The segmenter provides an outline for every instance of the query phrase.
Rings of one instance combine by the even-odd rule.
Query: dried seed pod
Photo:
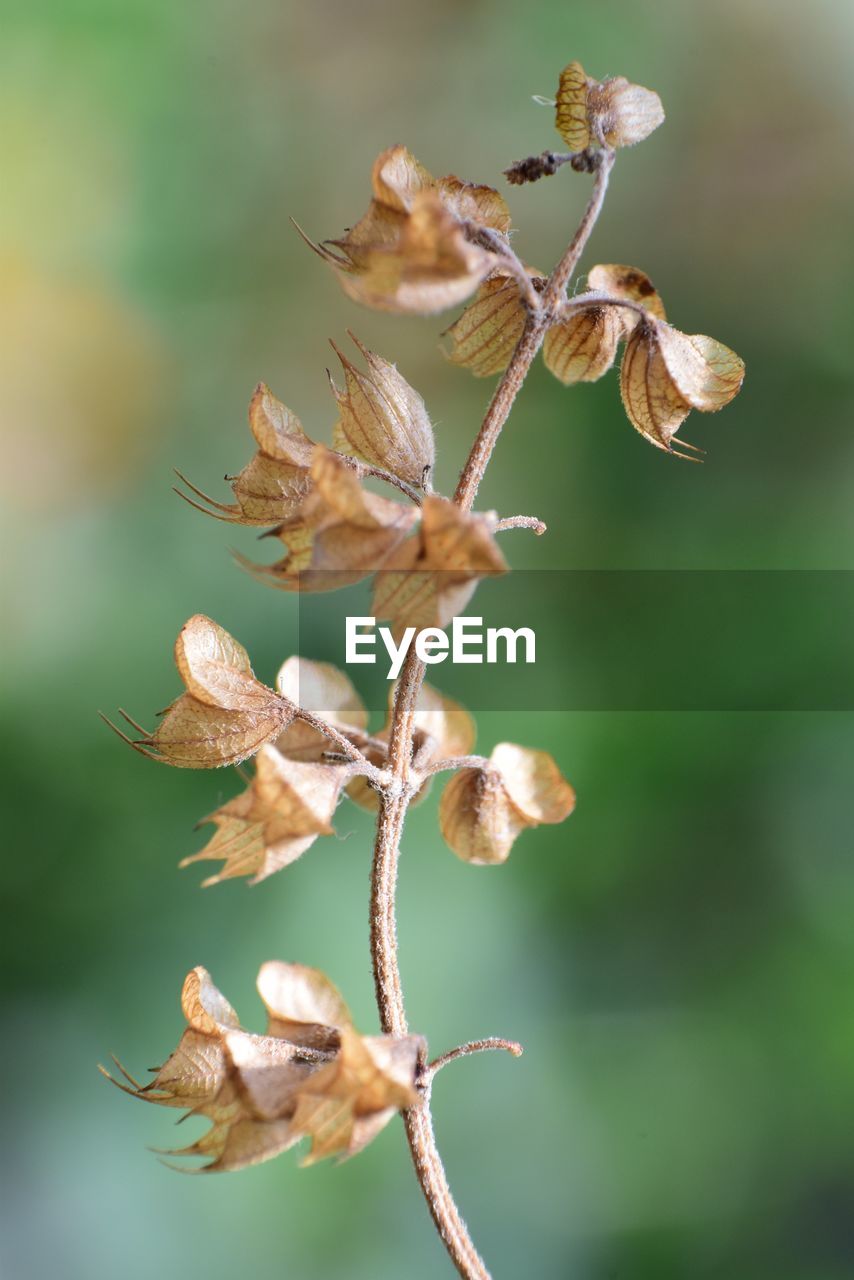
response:
[[[628,417],[637,430],[656,447],[673,452],[673,437],[692,408],[705,412],[717,411],[732,400],[742,385],[745,365],[733,351],[705,335],[685,335],[665,322],[652,320],[639,325],[626,345],[621,368],[621,394]]]
[[[547,368],[562,382],[567,385],[583,381],[592,382],[602,377],[613,365],[619,344],[634,325],[624,312],[612,307],[592,305],[571,311],[568,319],[555,324],[547,331],[543,346],[543,358]]]
[[[571,813],[575,804],[575,793],[560,773],[552,757],[544,752],[524,748],[503,742],[494,749],[485,768],[464,769],[454,774],[446,786],[440,802],[440,828],[448,845],[461,859],[480,865],[496,864],[505,861],[515,840],[522,830],[545,823],[560,823]]]
[[[312,845],[318,836],[332,834],[331,820],[339,799],[345,775],[339,766],[291,760],[272,745],[264,745],[257,754],[255,774],[246,790],[201,821],[216,824],[217,832],[201,851],[184,859],[180,865],[184,867],[200,861],[221,860],[224,864],[220,872],[203,881],[205,887],[239,876],[252,876],[251,883],[256,884],[296,860]]]
[[[339,450],[385,469],[414,487],[420,488],[426,471],[432,470],[436,458],[432,426],[423,400],[394,366],[369,350],[351,332],[350,336],[362,354],[368,367],[368,375],[361,373],[343,353],[332,343],[344,370],[346,391],[342,392],[332,383],[341,417],[333,432],[333,445]]]
[[[655,92],[618,77],[599,82],[588,76],[579,62],[574,61],[561,72],[556,101],[556,129],[573,152],[583,151],[593,142],[611,148],[629,146],[646,139],[665,119],[660,98]]]
[[[449,361],[469,369],[475,376],[486,377],[502,371],[506,368],[524,329],[527,313],[516,282],[507,272],[500,270],[495,272],[484,282],[475,298],[446,333],[452,340],[453,346],[448,355]],[[532,271],[535,288],[542,277]]]

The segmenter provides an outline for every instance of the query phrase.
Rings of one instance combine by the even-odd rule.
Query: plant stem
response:
[[[471,508],[490,457],[528,371],[541,346],[556,310],[562,302],[567,284],[579,260],[597,220],[603,204],[613,163],[613,152],[603,151],[600,156],[591,197],[572,240],[551,275],[542,296],[540,309],[529,312],[525,328],[508,366],[495,392],[459,480],[454,499],[465,511]]]
[[[391,779],[382,787],[371,876],[370,939],[377,1005],[384,1035],[405,1035],[408,1030],[398,959],[395,900],[400,845],[407,808],[418,787],[410,780],[415,709],[426,668],[410,648],[396,687],[391,719],[388,763]],[[557,310],[602,207],[613,160],[612,152],[601,151],[592,193],[579,227],[548,281],[537,308],[529,310],[525,327],[507,368],[498,385],[464,467],[453,499],[464,511],[471,508],[498,437]],[[458,1273],[467,1280],[490,1280],[489,1272],[474,1245],[453,1198],[436,1143],[431,1116],[428,1063],[419,1064],[427,1080],[421,1102],[403,1111],[404,1123],[416,1174],[437,1230]]]

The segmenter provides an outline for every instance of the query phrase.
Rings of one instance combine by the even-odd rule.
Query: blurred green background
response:
[[[852,568],[851,222],[854,11],[845,0],[510,3],[172,0],[4,0],[0,49],[0,241],[3,578],[3,1072],[7,1076],[0,1171],[0,1273],[5,1280],[255,1276],[255,1280],[416,1280],[450,1273],[418,1195],[398,1121],[351,1164],[300,1171],[292,1154],[243,1174],[182,1179],[143,1149],[172,1143],[171,1116],[120,1097],[94,1071],[111,1049],[137,1072],[168,1054],[182,1028],[177,997],[186,970],[203,962],[252,1028],[261,1026],[253,975],[266,957],[322,966],[341,987],[365,1030],[376,1028],[366,941],[370,822],[351,806],[338,811],[338,833],[258,889],[237,882],[201,893],[198,868],[177,872],[177,859],[201,845],[192,824],[237,788],[236,778],[159,769],[122,748],[94,714],[123,705],[145,722],[178,691],[170,647],[184,618],[203,610],[239,636],[268,680],[288,652],[296,605],[239,573],[227,548],[254,551],[252,536],[202,519],[169,493],[173,465],[214,493],[251,454],[244,408],[261,377],[323,438],[335,419],[323,369],[347,326],[399,366],[428,399],[440,440],[439,487],[451,486],[490,389],[442,361],[437,334],[454,317],[407,321],[356,311],[290,228],[290,214],[316,236],[336,235],[365,210],[372,157],[401,140],[433,171],[495,182],[508,162],[556,143],[549,113],[531,103],[575,56],[595,75],[624,74],[661,92],[669,120],[647,143],[621,156],[587,262],[634,262],[652,274],[678,327],[720,337],[748,361],[743,395],[718,418],[691,416],[686,437],[710,451],[704,468],[676,464],[645,445],[623,418],[615,376],[569,392],[536,367],[483,488],[484,503],[545,518],[547,539],[514,533],[504,545],[516,565],[593,568]],[[486,1055],[449,1068],[435,1085],[436,1128],[459,1203],[496,1274],[598,1280],[849,1280],[854,1271],[854,957],[850,714],[524,714],[481,716],[481,749],[503,737],[552,750],[581,797],[569,824],[524,836],[502,869],[466,867],[443,847],[435,827],[436,794],[410,817],[400,889],[402,964],[412,1024],[439,1051],[469,1037],[505,1033],[527,1045],[521,1061]],[[509,194],[523,256],[547,269],[582,209],[590,181],[568,172]]]

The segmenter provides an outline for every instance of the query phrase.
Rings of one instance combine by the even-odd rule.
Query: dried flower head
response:
[[[440,824],[443,836],[452,851],[466,861],[481,865],[505,862],[516,838],[525,828],[547,823],[560,823],[571,813],[575,804],[575,791],[563,777],[549,753],[502,742],[493,751],[485,767],[463,769],[453,775],[445,787],[440,804]]]
[[[573,152],[582,152],[592,143],[611,148],[630,146],[646,139],[665,119],[660,97],[653,91],[631,83],[622,76],[599,82],[588,76],[579,62],[574,61],[563,70],[560,77],[556,103],[556,129]]]
[[[420,1041],[418,1037],[361,1037],[353,1028],[349,1012],[338,991],[321,972],[300,965],[269,961],[259,971],[257,987],[269,1014],[266,1035],[243,1031],[235,1012],[202,966],[191,970],[184,983],[180,1002],[188,1025],[176,1050],[145,1086],[138,1083],[119,1066],[128,1084],[103,1073],[126,1092],[149,1102],[182,1109],[211,1121],[211,1128],[199,1139],[166,1155],[207,1158],[208,1164],[184,1172],[232,1171],[270,1159],[309,1136],[312,1146],[304,1165],[332,1154],[344,1159],[358,1152],[385,1126],[397,1110],[416,1103],[415,1077]]]
[[[504,235],[510,228],[509,212],[503,198],[491,187],[463,182],[454,176],[435,180],[403,146],[395,146],[380,154],[372,170],[373,199],[365,216],[343,237],[320,246],[307,239],[310,246],[333,267],[345,292],[358,302],[377,309],[404,313],[429,314],[454,306],[473,292],[496,264],[494,255],[477,242],[479,229],[486,228]]]

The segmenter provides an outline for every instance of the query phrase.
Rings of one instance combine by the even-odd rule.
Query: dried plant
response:
[[[182,497],[219,520],[267,528],[286,553],[272,564],[241,563],[264,582],[289,591],[324,591],[374,575],[373,607],[399,637],[412,628],[444,627],[465,607],[481,578],[508,570],[496,536],[509,528],[545,529],[536,518],[473,511],[481,480],[526,374],[542,346],[546,365],[563,384],[599,379],[624,345],[619,384],[629,421],[654,447],[693,462],[696,449],[675,437],[689,410],[717,411],[737,394],[745,371],[739,357],[710,337],[683,334],[668,323],[660,296],[643,270],[623,265],[594,265],[584,292],[566,293],[603,204],[617,149],[644,140],[665,118],[657,94],[620,78],[596,82],[574,62],[563,70],[554,104],[556,128],[571,150],[530,156],[505,171],[511,183],[534,182],[564,167],[593,176],[593,193],[565,252],[548,277],[522,263],[512,247],[508,206],[492,187],[432,176],[400,145],[381,153],[374,165],[370,208],[342,238],[312,246],[355,301],[388,312],[430,314],[472,299],[450,330],[450,360],[482,377],[502,373],[451,499],[433,492],[434,433],[424,402],[396,368],[353,337],[359,361],[338,350],[344,386],[331,385],[339,416],[329,447],[310,439],[295,416],[261,383],[250,402],[249,421],[258,452],[231,481],[234,502],[219,502],[182,477]],[[270,1018],[264,1035],[248,1033],[202,967],[188,974],[181,999],[187,1027],[177,1048],[148,1084],[139,1084],[122,1068],[120,1087],[140,1098],[209,1118],[212,1127],[197,1141],[175,1154],[206,1157],[206,1170],[231,1170],[266,1159],[309,1137],[309,1160],[357,1153],[400,1110],[421,1189],[452,1261],[463,1277],[488,1276],[451,1194],[433,1134],[429,1097],[436,1072],[455,1058],[486,1049],[522,1050],[509,1039],[475,1040],[429,1061],[425,1038],[409,1034],[398,964],[394,905],[404,817],[439,772],[452,772],[438,806],[441,831],[452,852],[474,864],[502,863],[525,828],[564,820],[574,807],[574,792],[549,754],[509,743],[498,744],[488,759],[472,754],[476,729],[467,711],[424,683],[425,666],[411,647],[393,691],[386,726],[371,736],[365,708],[347,675],[328,665],[293,656],[282,665],[274,690],[256,680],[243,647],[210,619],[197,615],[184,624],[174,656],[185,689],[149,734],[126,716],[137,737],[120,734],[143,755],[180,768],[210,768],[255,759],[242,791],[206,818],[216,830],[202,850],[184,860],[220,863],[207,885],[240,875],[258,882],[300,857],[318,838],[328,834],[342,794],[377,814],[370,902],[370,947],[382,1035],[358,1035],[340,994],[322,974],[297,964],[264,963],[257,983]],[[376,495],[362,484],[370,475],[398,490],[395,499]]]

